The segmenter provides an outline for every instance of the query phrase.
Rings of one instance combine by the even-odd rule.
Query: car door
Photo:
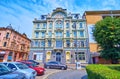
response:
[[[59,68],[58,63],[57,62],[53,62],[53,67],[55,68]]]

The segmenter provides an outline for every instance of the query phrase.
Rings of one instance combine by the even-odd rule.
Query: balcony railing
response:
[[[55,28],[55,30],[63,30],[63,28],[59,28],[61,27],[57,28],[59,27]]]

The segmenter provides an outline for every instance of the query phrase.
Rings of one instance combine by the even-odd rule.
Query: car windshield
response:
[[[5,66],[1,64],[0,65],[0,75],[3,75],[11,72],[11,70],[10,70]]]
[[[30,63],[26,64],[26,65],[30,67],[31,66],[32,67],[36,67],[36,64],[32,63],[28,64]]]
[[[17,63],[16,66],[20,69],[27,69],[30,68],[26,65],[21,63]]]

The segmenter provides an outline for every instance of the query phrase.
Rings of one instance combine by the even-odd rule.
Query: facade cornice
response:
[[[13,29],[6,28],[4,27],[0,27],[0,30],[9,30],[14,32],[24,38],[30,41],[30,42],[32,41],[28,38],[27,37],[25,34],[22,34],[18,32]]]

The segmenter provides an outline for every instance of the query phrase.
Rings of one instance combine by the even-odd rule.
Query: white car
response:
[[[25,76],[25,74],[20,72],[14,71],[13,71],[6,66],[4,64],[0,63],[0,79],[26,79]]]
[[[37,74],[38,73],[34,70],[30,68],[26,65],[22,63],[18,62],[3,62],[3,64],[4,64],[11,69],[16,71],[24,73],[26,75],[26,79],[35,79],[35,78]]]

